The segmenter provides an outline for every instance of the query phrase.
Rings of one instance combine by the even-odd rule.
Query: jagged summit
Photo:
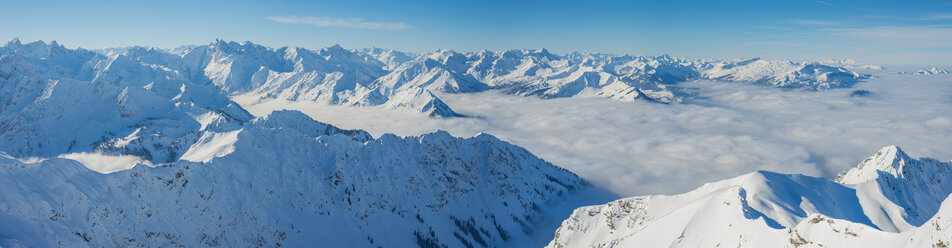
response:
[[[879,221],[882,229],[887,230],[897,229],[902,230],[912,226],[919,226],[935,214],[942,202],[952,191],[952,161],[943,162],[930,158],[924,158],[914,159],[910,157],[897,146],[888,146],[866,159],[856,167],[838,176],[836,181],[859,189],[863,189],[866,194],[865,198],[875,199],[884,198],[890,201],[885,204],[881,201],[870,201],[867,205],[876,206],[880,209],[891,209],[885,212],[889,219],[903,219],[905,223],[898,223],[890,226],[885,219]]]
[[[14,37],[13,39],[5,44],[5,46],[18,46],[22,44],[19,38],[18,37]]]
[[[82,48],[72,49],[67,48],[55,41],[48,43],[41,40],[23,44],[18,38],[15,38],[8,42],[2,47],[0,47],[0,54],[14,54],[30,58],[57,59],[88,59],[88,57],[92,52]]]
[[[897,73],[899,74],[904,74],[925,75],[935,75],[948,74],[952,73],[948,70],[933,66],[933,67],[926,69],[921,69],[911,73],[907,71],[901,71]]]
[[[840,183],[847,184],[856,184],[876,180],[882,174],[886,174],[894,177],[901,178],[905,176],[906,166],[911,163],[916,166],[915,160],[910,157],[897,146],[893,145],[882,148],[872,156],[863,160],[860,164],[838,175],[835,180]]]
[[[338,44],[335,44],[326,48],[323,49],[330,50],[345,50],[342,46]]]

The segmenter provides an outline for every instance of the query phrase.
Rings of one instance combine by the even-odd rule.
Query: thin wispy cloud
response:
[[[875,27],[853,28],[834,28],[820,30],[843,37],[848,37],[868,42],[873,42],[885,45],[907,47],[935,47],[952,48],[952,28],[941,26],[879,26]]]
[[[364,20],[360,18],[343,18],[325,17],[303,16],[274,16],[272,17],[267,17],[268,20],[280,23],[297,24],[302,24],[320,27],[334,27],[371,30],[402,30],[415,28],[413,26],[400,22],[373,22]]]
[[[757,26],[752,26],[752,28],[770,30],[788,30],[791,28],[778,26],[764,25],[755,25]]]
[[[841,22],[836,21],[814,20],[791,20],[790,23],[803,25],[807,25],[828,26],[840,26],[844,24]]]
[[[929,15],[916,19],[917,20],[937,21],[942,20],[952,20],[952,13],[945,13],[943,14],[935,14]]]
[[[822,4],[828,6],[832,6],[834,5],[826,1],[820,0],[814,0],[814,2]]]
[[[821,44],[809,43],[796,42],[780,41],[761,41],[759,42],[749,42],[749,44],[754,45],[762,45],[775,46],[798,47],[814,47],[825,46]]]

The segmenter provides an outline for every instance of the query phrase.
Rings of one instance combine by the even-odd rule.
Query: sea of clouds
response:
[[[544,159],[574,172],[589,181],[622,196],[650,194],[671,194],[685,192],[706,183],[760,170],[802,174],[832,178],[838,173],[854,166],[883,146],[898,145],[913,157],[926,156],[942,160],[952,160],[952,75],[902,75],[880,72],[873,78],[849,88],[820,91],[791,90],[745,84],[704,81],[684,83],[678,86],[697,95],[682,104],[663,104],[640,101],[629,103],[597,98],[544,99],[506,95],[493,91],[473,94],[442,94],[438,96],[458,112],[472,117],[442,119],[430,118],[422,114],[392,110],[321,105],[273,100],[260,101],[250,95],[233,98],[256,115],[265,115],[274,109],[298,109],[317,120],[346,128],[366,130],[375,136],[388,133],[406,136],[427,133],[443,128],[454,135],[467,137],[484,132],[524,147]]]

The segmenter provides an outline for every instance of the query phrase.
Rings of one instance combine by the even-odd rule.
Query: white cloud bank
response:
[[[913,156],[928,156],[943,160],[952,160],[952,78],[947,75],[927,76],[894,75],[883,71],[881,76],[856,85],[853,89],[839,89],[817,92],[806,92],[740,84],[701,82],[687,83],[683,86],[697,87],[699,95],[694,104],[660,104],[644,102],[627,103],[597,98],[543,99],[505,95],[495,92],[472,94],[441,94],[441,98],[458,112],[477,117],[471,118],[432,119],[421,114],[371,108],[359,108],[273,101],[255,104],[247,97],[234,98],[256,115],[268,114],[272,109],[299,109],[318,120],[347,128],[362,128],[377,136],[387,132],[403,135],[416,135],[442,129],[458,136],[469,136],[485,132],[524,147],[546,160],[570,170],[590,181],[622,195],[632,195],[685,192],[707,182],[728,178],[757,170],[765,170],[830,177],[853,166],[883,146],[897,144]],[[863,97],[850,97],[851,93],[860,88],[872,93]]]
[[[342,18],[324,17],[302,16],[274,16],[272,17],[267,17],[268,20],[280,23],[299,24],[303,24],[321,27],[335,27],[372,30],[397,30],[412,29],[414,27],[401,22],[372,22],[366,21],[360,18]]]

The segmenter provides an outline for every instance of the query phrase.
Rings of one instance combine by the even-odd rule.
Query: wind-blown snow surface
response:
[[[952,243],[952,200],[952,161],[942,162],[929,158],[912,159],[896,146],[889,146],[882,149],[855,168],[841,174],[836,182],[823,178],[760,171],[720,182],[710,183],[688,193],[668,196],[645,196],[622,199],[602,205],[578,208],[560,227],[549,247],[946,247]]]
[[[364,247],[382,245],[390,247],[489,245],[502,245],[508,240],[521,238],[532,232],[545,207],[585,185],[573,174],[537,158],[527,151],[485,134],[465,139],[453,137],[443,131],[405,139],[388,134],[373,140],[366,132],[342,130],[316,122],[299,112],[283,111],[249,121],[236,131],[214,134],[208,130],[188,152],[206,163],[180,161],[149,168],[141,166],[108,174],[97,173],[72,160],[51,159],[36,163],[24,163],[7,155],[0,159],[0,224],[0,245],[57,246],[252,246],[299,246]],[[206,152],[206,145],[217,142],[229,143],[231,152]]]
[[[597,98],[563,98],[542,100],[489,92],[470,94],[444,94],[438,95],[461,113],[475,118],[433,119],[424,115],[398,111],[318,105],[281,101],[259,101],[255,98],[233,98],[254,114],[267,114],[273,109],[296,109],[313,116],[319,116],[338,126],[364,129],[376,136],[385,133],[416,135],[442,129],[456,135],[467,136],[485,132],[524,147],[540,157],[573,171],[594,184],[605,187],[622,195],[669,194],[688,191],[699,186],[704,182],[721,180],[752,171],[765,170],[830,178],[856,164],[870,151],[886,145],[897,144],[912,151],[914,156],[928,155],[940,159],[952,159],[952,80],[940,75],[898,75],[895,70],[870,71],[875,77],[853,87],[813,92],[704,81],[683,83],[680,90],[696,92],[696,96],[685,104],[655,104],[639,101],[627,103]]]

